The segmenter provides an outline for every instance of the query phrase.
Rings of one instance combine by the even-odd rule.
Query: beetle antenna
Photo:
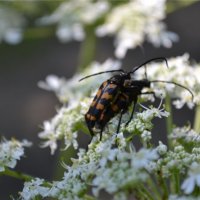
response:
[[[194,99],[194,95],[190,89],[185,86],[175,82],[171,81],[158,80],[154,80],[149,82],[152,82],[150,83],[155,82],[159,82],[173,84],[185,89],[190,93],[192,97],[192,102]]]
[[[164,60],[166,62],[166,66],[168,67],[168,63],[166,58],[164,57],[156,57],[158,58],[154,58],[149,60],[145,62],[133,69],[130,73],[134,73],[136,71],[140,68],[146,65],[146,64],[156,60]]]
[[[79,82],[90,77],[98,75],[105,73],[118,72],[124,72],[124,70],[120,69],[118,70],[114,70],[104,71],[97,73],[86,76],[80,79]]]

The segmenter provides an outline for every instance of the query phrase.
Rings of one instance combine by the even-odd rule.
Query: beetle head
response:
[[[123,85],[124,86],[129,84],[130,82],[131,84],[131,77],[130,73],[124,72],[124,71],[120,73],[115,75],[111,78],[111,81],[119,85]]]

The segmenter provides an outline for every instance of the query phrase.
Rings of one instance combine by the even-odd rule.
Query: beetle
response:
[[[143,88],[150,88],[150,84],[153,82],[161,82],[174,84],[187,90],[191,93],[193,99],[193,93],[189,89],[184,86],[174,82],[168,81],[156,80],[150,81],[146,78],[142,80],[133,80],[131,76],[137,70],[148,63],[157,60],[164,60],[168,68],[167,58],[161,57],[158,58],[154,58],[149,60],[138,66],[129,72],[125,72],[123,69],[106,71],[100,72],[95,74],[89,75],[79,80],[81,81],[87,78],[105,73],[118,72],[118,73],[102,83],[97,92],[89,108],[89,109],[85,115],[85,120],[91,136],[94,136],[94,129],[100,129],[100,141],[102,138],[102,133],[106,125],[112,118],[118,114],[120,114],[119,120],[117,128],[117,133],[119,132],[120,128],[121,121],[123,114],[127,112],[132,103],[133,105],[131,113],[129,120],[126,123],[127,126],[132,119],[138,99],[138,96],[144,94],[154,94],[154,92],[142,92]]]

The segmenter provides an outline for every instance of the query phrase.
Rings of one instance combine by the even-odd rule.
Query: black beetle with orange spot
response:
[[[193,100],[193,93],[189,89],[182,85],[174,82],[161,80],[156,80],[150,81],[146,79],[140,80],[135,80],[130,76],[137,70],[148,63],[157,60],[165,60],[167,67],[168,65],[167,61],[165,57],[160,57],[149,60],[135,68],[130,72],[126,72],[122,69],[118,70],[114,70],[106,71],[101,72],[87,76],[79,80],[81,81],[87,78],[105,73],[118,72],[120,73],[113,76],[109,79],[103,82],[99,88],[90,106],[88,111],[85,116],[86,123],[90,132],[91,136],[94,136],[94,130],[100,130],[100,139],[101,141],[103,131],[106,125],[115,115],[120,114],[119,120],[117,128],[117,133],[119,132],[120,128],[121,121],[123,114],[127,112],[129,107],[132,103],[133,105],[131,113],[129,120],[126,123],[127,126],[131,120],[132,120],[136,104],[138,100],[138,96],[144,94],[154,94],[154,92],[142,92],[143,88],[150,88],[150,84],[153,82],[161,82],[173,84],[183,88],[187,90],[191,93]]]

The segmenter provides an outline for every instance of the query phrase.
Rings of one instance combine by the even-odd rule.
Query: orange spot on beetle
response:
[[[104,108],[104,105],[100,103],[99,102],[96,106],[96,109],[101,110],[105,109]]]

